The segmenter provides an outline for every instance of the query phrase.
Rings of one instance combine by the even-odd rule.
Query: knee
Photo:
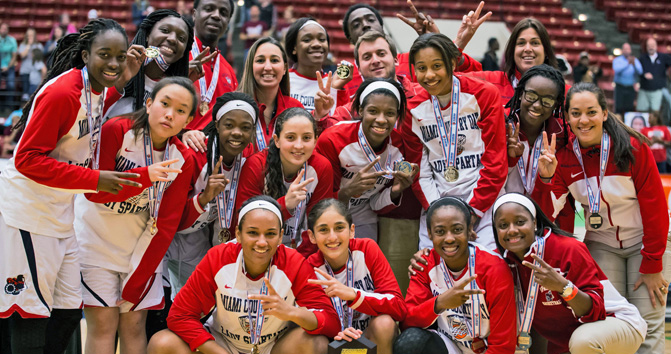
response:
[[[313,337],[312,341],[313,353],[320,354],[327,353],[328,350],[329,340],[328,338],[322,335],[317,335],[319,336],[311,336]],[[308,335],[307,332],[306,335]]]
[[[601,353],[598,343],[595,341],[594,332],[590,331],[581,331],[579,326],[573,333],[569,341],[569,348],[571,353]]]
[[[173,332],[167,329],[164,329],[154,334],[149,342],[147,349],[147,354],[159,353],[163,353],[167,354],[180,352],[177,348],[183,348],[187,345],[184,341]]]
[[[409,328],[402,332],[398,338],[394,343],[393,348],[393,353],[398,354],[418,354],[422,353],[425,345],[429,339],[430,334],[426,329],[414,328]]]
[[[396,323],[391,316],[384,314],[385,315],[380,315],[372,319],[367,332],[371,334],[374,338],[379,339],[391,339],[396,337],[398,331],[398,327]]]

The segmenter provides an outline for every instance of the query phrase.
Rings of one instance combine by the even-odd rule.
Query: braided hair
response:
[[[82,56],[82,51],[86,50],[90,52],[92,44],[97,35],[107,31],[116,31],[122,34],[128,43],[127,35],[123,27],[113,19],[99,18],[90,21],[87,25],[80,29],[78,33],[68,34],[60,39],[56,48],[52,54],[50,61],[52,65],[46,77],[32,95],[24,107],[22,116],[13,128],[20,129],[25,127],[32,105],[37,94],[46,83],[68,70],[73,68],[82,69],[85,65]]]
[[[567,143],[569,135],[568,136],[569,129],[565,117],[563,108],[565,97],[565,82],[562,74],[555,68],[547,64],[541,64],[530,69],[522,75],[516,88],[513,96],[505,107],[510,107],[510,115],[508,116],[507,123],[515,124],[515,114],[520,110],[520,103],[526,87],[527,82],[533,77],[540,76],[553,81],[558,91],[555,108],[551,116],[561,121],[564,132],[564,138]]]
[[[278,199],[286,194],[287,190],[284,184],[284,180],[279,149],[272,138],[268,145],[268,154],[266,162],[266,166],[264,172],[266,180],[264,194],[268,195],[276,199]],[[294,107],[285,110],[276,119],[274,130],[274,134],[279,137],[283,128],[285,122],[296,117],[303,117],[307,119],[311,122],[313,127],[314,137],[316,140],[318,130],[316,122],[314,118],[308,111],[301,107]]]
[[[255,117],[252,117],[254,125],[255,125],[259,115],[259,109],[257,104],[252,97],[242,92],[228,92],[217,98],[212,111],[212,121],[203,129],[203,133],[207,136],[208,140],[207,155],[207,171],[208,175],[212,175],[213,169],[220,156],[220,152],[218,146],[214,146],[215,139],[218,140],[218,133],[216,116],[221,107],[230,101],[237,100],[243,101],[251,105],[255,112]]]
[[[164,18],[170,16],[176,17],[182,19],[186,24],[188,32],[188,37],[185,49],[181,58],[176,62],[171,64],[165,72],[165,77],[176,76],[188,77],[189,67],[189,53],[192,47],[194,39],[194,31],[192,23],[186,19],[174,10],[162,9],[153,12],[146,17],[139,26],[137,33],[131,44],[138,44],[148,48],[148,39],[152,30],[157,23]],[[124,97],[134,97],[134,106],[137,110],[144,105],[145,91],[145,69],[143,64],[139,71],[127,84],[124,89]]]

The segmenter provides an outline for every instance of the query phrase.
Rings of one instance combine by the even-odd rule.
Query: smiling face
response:
[[[127,41],[123,34],[115,30],[108,30],[98,34],[91,43],[90,51],[86,50],[82,50],[82,60],[86,65],[89,75],[89,80],[94,91],[101,93],[104,87],[111,87],[115,85],[121,74],[125,70],[126,62],[126,53],[128,46]]]
[[[434,211],[428,231],[430,239],[432,240],[434,249],[452,271],[461,271],[465,266],[469,257],[468,242],[469,228],[464,214],[457,208],[449,205],[440,207]]]
[[[190,91],[179,85],[175,84],[171,84],[164,87],[155,95],[155,99],[147,98],[146,107],[149,116],[148,121],[151,133],[151,138],[155,145],[161,145],[171,137],[177,135],[193,118],[190,114],[193,107],[193,97]]]
[[[349,240],[354,238],[354,225],[350,226],[345,218],[335,207],[331,206],[325,210],[315,223],[314,228],[314,232],[309,230],[310,241],[317,246],[331,266],[337,269],[339,265],[346,263],[348,255],[349,244]]]
[[[363,41],[360,43],[358,51],[359,67],[360,72],[364,79],[375,78],[384,78],[395,79],[395,69],[396,59],[392,54],[388,42],[383,38],[377,38],[376,40],[371,42]]]
[[[301,168],[304,163],[311,157],[316,144],[316,138],[314,128],[312,123],[308,118],[301,116],[294,116],[285,121],[278,137],[277,133],[272,136],[279,150],[281,163],[284,171],[296,171]]]
[[[415,73],[419,84],[430,94],[435,96],[449,94],[452,88],[452,73],[449,73],[445,62],[440,52],[436,49],[432,47],[426,47],[418,51],[415,57]]]
[[[508,202],[500,206],[497,210],[493,221],[497,231],[497,236],[499,243],[503,248],[516,255],[518,259],[523,260],[524,256],[528,251],[535,240],[534,232],[536,227],[536,222],[529,211],[521,205],[513,202]]]
[[[185,50],[188,39],[188,28],[186,23],[180,18],[172,16],[167,16],[155,24],[150,33],[147,39],[148,46],[158,47],[161,53],[169,65],[175,63],[185,55]]]
[[[233,9],[230,8],[229,0],[202,0],[193,12],[194,28],[196,36],[209,45],[215,45],[218,40],[226,31]]]
[[[367,140],[373,149],[377,150],[386,142],[398,119],[398,102],[394,97],[384,94],[376,94],[374,93],[367,96],[365,102],[365,106],[359,108],[359,114],[362,119],[362,129]]]
[[[266,43],[259,45],[253,58],[253,67],[252,67],[254,78],[259,88],[278,89],[281,81],[287,70],[287,65],[283,59],[282,53],[281,49],[272,43]]]
[[[524,88],[524,92],[520,100],[520,113],[521,127],[524,131],[526,128],[533,129],[537,128],[543,125],[546,120],[551,116],[553,111],[556,106],[556,101],[559,91],[555,83],[551,80],[542,76],[534,76],[528,80]],[[550,102],[554,102],[551,107],[547,107]]]
[[[326,58],[328,52],[329,46],[327,39],[326,33],[323,28],[315,24],[308,24],[298,32],[296,45],[294,49],[298,60],[299,65],[321,66]]]
[[[534,28],[528,28],[520,32],[516,42],[514,53],[514,59],[517,70],[522,74],[532,67],[543,63],[545,59],[545,51],[539,35]]]
[[[603,132],[603,125],[608,116],[608,111],[601,108],[596,97],[593,93],[586,91],[573,94],[569,102],[569,108],[568,112],[569,118],[569,124],[572,130],[582,147],[585,148],[600,144]]]
[[[254,123],[253,119],[247,112],[240,110],[233,110],[224,114],[217,123],[217,129],[218,133],[220,154],[224,157],[224,160],[231,159],[240,154],[251,141],[254,128]]]
[[[366,32],[372,30],[383,32],[383,29],[375,14],[370,9],[363,7],[365,8],[360,8],[351,12],[348,21],[348,26],[350,37],[350,43],[355,44],[360,36]]]
[[[245,264],[248,272],[258,274],[267,268],[281,241],[282,230],[277,216],[272,212],[268,210],[259,208],[250,211],[244,215],[242,223],[236,231],[236,239],[241,245]]]

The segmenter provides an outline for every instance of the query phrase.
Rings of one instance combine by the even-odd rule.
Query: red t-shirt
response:
[[[654,126],[643,128],[641,131],[642,134],[650,139],[652,144],[651,146],[651,150],[656,163],[666,162],[667,157],[666,147],[662,143],[654,143],[653,138],[657,137],[662,139],[665,143],[671,141],[671,133],[667,126]]]

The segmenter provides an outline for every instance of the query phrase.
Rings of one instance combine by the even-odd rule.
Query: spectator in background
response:
[[[556,59],[558,64],[557,68],[560,72],[565,78],[573,73],[573,70],[571,65],[563,54],[557,52],[556,46],[552,45],[552,49],[555,54]]]
[[[485,52],[483,59],[481,62],[483,71],[499,71],[500,69],[499,64],[499,60],[496,53],[500,47],[498,40],[494,37],[489,39],[488,44],[489,48],[487,52]]]
[[[615,112],[622,115],[626,112],[635,111],[634,100],[636,96],[634,85],[637,81],[637,77],[643,74],[641,63],[632,53],[630,44],[625,42],[621,47],[622,54],[614,59],[612,65],[614,76],[615,89],[614,93],[615,99]]]
[[[585,82],[593,83],[598,86],[598,81],[603,74],[602,69],[597,65],[590,65],[590,59],[589,55],[586,51],[580,52],[578,64],[573,69],[574,83]]]
[[[245,22],[241,30],[240,35],[240,39],[245,40],[245,58],[247,57],[247,53],[256,40],[267,35],[265,34],[269,29],[268,25],[264,22],[260,20],[260,8],[254,4],[250,9],[249,14],[249,21]]]
[[[258,4],[260,12],[260,20],[266,23],[271,34],[273,33],[276,27],[277,23],[277,10],[272,1],[273,0],[260,0]]]
[[[42,44],[36,40],[36,31],[33,27],[27,29],[23,40],[18,48],[18,53],[21,60],[21,65],[19,71],[22,87],[22,100],[26,100],[33,93],[30,90],[30,76],[33,69],[33,50],[36,49],[41,52],[45,49]],[[44,57],[41,54],[40,59]]]
[[[29,75],[29,87],[28,96],[32,95],[36,90],[39,85],[46,76],[47,72],[46,66],[44,62],[43,50],[38,48],[33,48],[32,53],[32,69]]]
[[[76,27],[73,23],[70,22],[70,18],[68,13],[64,12],[59,17],[59,22],[55,24],[52,30],[50,35],[53,35],[54,31],[56,27],[61,27],[63,30],[65,35],[68,34],[72,33],[76,33],[78,31]]]
[[[47,63],[47,68],[49,68],[49,61],[54,50],[55,50],[59,40],[64,36],[64,30],[60,27],[55,27],[53,32],[49,39],[46,43],[44,47],[44,53],[45,63]]]
[[[663,125],[660,115],[656,110],[649,113],[649,121],[650,127],[643,128],[640,132],[649,139],[652,153],[660,173],[666,173],[668,172],[666,164],[667,156],[667,148],[671,146],[671,132],[669,131],[669,127]]]
[[[9,27],[5,22],[0,25],[0,80],[6,80],[6,88],[8,92],[13,93],[15,89],[15,66],[17,58],[17,44],[16,39],[9,35]],[[7,107],[12,106],[13,98],[13,94],[5,96],[4,102]]]
[[[282,19],[278,20],[276,25],[275,34],[275,38],[278,39],[284,46],[285,37],[286,33],[295,20],[293,10],[293,6],[290,5],[285,8]]]
[[[137,29],[144,19],[150,12],[150,5],[148,0],[135,0],[132,5],[132,13],[133,23]]]
[[[642,112],[649,111],[660,111],[663,94],[663,89],[666,85],[666,71],[671,65],[671,57],[665,54],[657,52],[657,41],[653,38],[649,38],[646,42],[646,53],[640,56],[639,59],[643,70],[643,74],[640,79],[640,88],[638,93],[637,110]]]
[[[176,10],[183,18],[190,20],[192,22],[193,22],[193,18],[190,11],[187,8],[184,1],[182,0],[177,1]]]
[[[99,13],[98,10],[94,9],[92,9],[88,11],[87,16],[88,21],[90,21],[98,18],[99,17]]]
[[[630,123],[631,128],[637,132],[641,133],[640,132],[647,127],[646,121],[644,117],[641,115],[637,115],[632,118],[632,119]]]

